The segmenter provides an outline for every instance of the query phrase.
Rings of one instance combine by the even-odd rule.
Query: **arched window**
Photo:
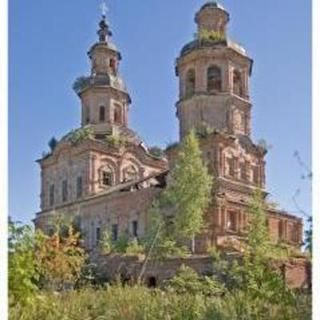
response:
[[[231,157],[230,158],[226,158],[226,175],[232,177],[236,176],[235,175],[235,159]]]
[[[244,181],[247,181],[248,180],[247,171],[247,166],[246,162],[241,162],[240,165],[240,179]]]
[[[90,106],[86,106],[85,111],[86,109],[86,123],[87,125],[90,121]]]
[[[49,193],[49,205],[52,206],[54,205],[55,201],[55,187],[53,183],[51,186],[50,184]]]
[[[82,197],[83,189],[83,181],[82,176],[78,176],[77,178],[76,189],[77,198],[81,198]]]
[[[99,111],[99,121],[101,122],[105,121],[105,108],[104,106],[100,106]]]
[[[150,276],[147,281],[147,286],[150,288],[156,288],[157,286],[157,281],[156,277],[152,276]]]
[[[227,214],[227,230],[230,231],[236,232],[237,230],[237,212],[233,211],[228,211]]]
[[[233,127],[235,132],[238,133],[244,133],[245,129],[245,118],[243,112],[242,112],[237,109],[235,109],[233,113]]]
[[[233,93],[239,96],[243,96],[242,83],[241,75],[239,71],[235,70],[233,73]]]
[[[188,71],[186,76],[185,93],[187,97],[193,95],[195,91],[195,71],[192,69]]]
[[[278,223],[278,238],[279,240],[283,240],[284,236],[284,222],[283,220],[279,220]]]
[[[139,176],[138,171],[133,165],[131,165],[127,167],[123,170],[123,178],[124,182],[132,181],[138,179]]]
[[[116,71],[116,63],[115,59],[111,58],[109,62],[109,65],[113,72],[114,74]]]
[[[221,70],[219,67],[215,66],[210,66],[207,70],[207,89],[209,92],[216,91],[221,91],[222,87],[222,83]]]
[[[122,122],[122,115],[121,106],[117,104],[115,105],[114,106],[114,123],[116,123],[121,124]]]
[[[253,179],[253,183],[257,185],[259,185],[259,167],[257,166],[253,166],[252,170],[253,174],[252,175]]]
[[[112,169],[108,166],[106,167],[104,167],[101,171],[101,184],[104,186],[112,186],[114,183],[114,175]]]
[[[62,183],[62,202],[66,202],[68,199],[68,182],[67,180],[63,180]]]

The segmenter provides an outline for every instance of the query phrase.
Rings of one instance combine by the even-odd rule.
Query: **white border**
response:
[[[1,111],[0,116],[0,182],[0,302],[1,300],[0,309],[1,319],[7,319],[8,313],[7,269],[7,234],[8,194],[8,134],[8,107],[7,109],[8,103],[8,4],[7,0],[3,0],[0,4],[0,85],[1,92],[0,97],[0,107]]]
[[[320,55],[320,44],[319,37],[320,25],[319,21],[320,5],[319,0],[313,0],[312,15],[313,20],[312,31],[312,43],[313,47],[312,56],[312,102],[313,106],[312,119],[313,154],[312,160],[313,164],[313,230],[314,228],[313,237],[313,294],[313,319],[320,319],[320,306],[319,302],[320,288],[319,275],[320,253],[319,249],[320,243],[320,236],[319,232],[320,222],[320,175],[319,177],[320,149],[319,145],[320,129],[319,123],[320,115],[319,107],[320,97],[320,89],[319,87],[320,83],[319,79]]]
[[[0,309],[1,319],[7,319],[8,312],[7,283],[7,225],[8,203],[8,133],[8,68],[8,4],[7,0],[0,1],[0,97],[0,162],[0,261]],[[313,263],[313,319],[320,319],[320,303],[317,304],[320,293],[319,271],[320,257],[320,235],[318,231],[320,227],[320,170],[319,166],[320,162],[320,148],[319,144],[320,136],[320,128],[319,124],[320,118],[320,112],[319,108],[320,100],[320,74],[319,70],[320,66],[320,40],[319,42],[320,26],[319,19],[317,14],[320,14],[320,7],[319,0],[313,0],[312,13],[312,36],[313,50],[312,69],[313,73],[312,78],[312,100],[313,108],[312,117],[313,155],[312,159],[313,165],[313,214],[314,230],[316,230],[313,235],[314,244]]]

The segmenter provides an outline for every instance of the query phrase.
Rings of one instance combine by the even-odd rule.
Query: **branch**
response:
[[[147,265],[148,262],[150,258],[152,251],[153,250],[156,243],[156,241],[160,233],[162,227],[162,223],[160,221],[158,228],[151,245],[143,263],[140,273],[138,277],[138,283],[140,283],[143,276],[145,272]]]

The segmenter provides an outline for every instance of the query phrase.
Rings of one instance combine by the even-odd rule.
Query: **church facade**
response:
[[[67,134],[59,141],[52,143],[51,152],[38,161],[41,168],[41,211],[36,214],[35,225],[48,233],[52,227],[52,220],[59,213],[78,221],[87,250],[92,250],[97,246],[105,229],[109,230],[114,241],[123,233],[136,238],[142,237],[148,227],[148,211],[157,195],[166,185],[166,178],[174,164],[179,151],[179,144],[168,147],[163,154],[147,148],[137,134],[127,126],[131,99],[119,72],[121,55],[111,40],[111,32],[104,16],[99,25],[98,40],[90,49],[88,54],[91,64],[90,76],[78,78],[73,86],[81,101],[81,127]],[[180,130],[180,142],[193,128],[197,132],[204,160],[215,179],[214,201],[206,213],[206,229],[196,240],[196,253],[203,253],[212,245],[223,247],[231,245],[236,248],[241,247],[241,240],[245,238],[248,219],[248,206],[254,191],[259,187],[267,197],[264,158],[267,152],[264,145],[255,144],[251,137],[251,116],[252,108],[249,91],[249,80],[253,67],[253,61],[242,47],[228,38],[227,25],[230,18],[229,13],[217,2],[208,2],[196,13],[195,20],[198,28],[196,38],[183,47],[176,61],[176,74],[179,80],[179,98],[175,108]],[[302,245],[303,225],[301,218],[276,209],[270,205],[267,214],[267,223],[271,239],[275,242],[282,242],[297,247]]]

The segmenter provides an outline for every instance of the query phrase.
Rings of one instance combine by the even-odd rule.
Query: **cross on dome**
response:
[[[106,3],[106,1],[102,1],[102,2],[100,6],[101,11],[102,15],[102,16],[106,16],[106,15],[108,11],[108,7]]]

